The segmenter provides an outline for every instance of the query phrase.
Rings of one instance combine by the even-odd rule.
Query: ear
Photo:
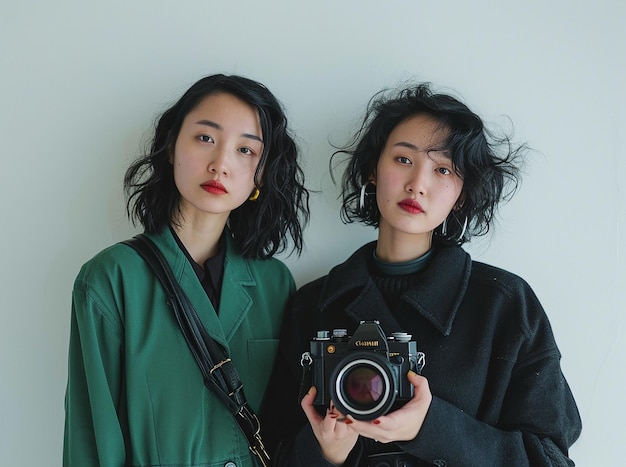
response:
[[[370,176],[368,178],[369,183],[376,185],[376,171],[374,170]]]
[[[170,145],[169,144],[167,148],[168,160],[171,165],[175,164],[174,163],[174,148]]]
[[[463,206],[465,202],[466,198],[465,192],[461,192],[453,209],[456,210],[460,210]]]

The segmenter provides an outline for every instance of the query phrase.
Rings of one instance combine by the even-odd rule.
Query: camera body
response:
[[[418,351],[416,341],[410,340],[412,336],[403,332],[394,332],[391,336],[387,337],[377,321],[362,321],[352,336],[348,336],[347,331],[343,329],[334,329],[332,335],[327,331],[318,331],[316,336],[310,343],[312,383],[317,389],[314,405],[326,408],[332,400],[337,409],[345,415],[349,414],[359,420],[372,420],[402,406],[412,398],[414,389],[406,376],[409,369],[420,374],[425,361],[424,354]]]

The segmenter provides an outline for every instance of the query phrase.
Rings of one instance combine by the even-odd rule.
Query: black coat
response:
[[[414,440],[384,445],[361,437],[345,465],[367,465],[366,455],[389,450],[403,451],[426,465],[469,466],[557,466],[574,465],[567,457],[568,449],[581,433],[581,421],[573,396],[560,368],[560,355],[547,317],[536,296],[526,282],[509,272],[472,260],[460,247],[446,247],[438,249],[416,287],[404,293],[397,309],[390,312],[369,273],[369,263],[376,243],[370,243],[359,249],[344,263],[333,268],[328,275],[303,286],[296,295],[294,306],[286,316],[279,352],[264,407],[266,423],[264,435],[272,452],[280,444],[279,464],[292,467],[330,465],[325,461],[299,404],[298,394],[302,372],[300,360],[318,330],[345,328],[352,334],[361,320],[378,320],[386,333],[401,330],[412,334],[420,350],[426,354],[426,366],[421,373],[428,379],[433,399],[422,428]]]

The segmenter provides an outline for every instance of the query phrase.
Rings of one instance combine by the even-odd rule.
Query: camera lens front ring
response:
[[[360,353],[360,355],[350,354],[339,363],[335,369],[331,386],[331,397],[340,412],[352,415],[355,419],[364,420],[372,420],[386,413],[395,401],[396,391],[391,370],[387,361],[372,353]]]

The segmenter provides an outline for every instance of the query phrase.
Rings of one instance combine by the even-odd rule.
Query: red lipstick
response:
[[[419,214],[424,212],[421,206],[417,201],[410,198],[408,198],[399,202],[398,205],[404,210],[409,213],[414,214]]]
[[[220,195],[228,193],[226,189],[223,184],[216,180],[211,180],[201,184],[201,188],[207,192],[213,194]]]

